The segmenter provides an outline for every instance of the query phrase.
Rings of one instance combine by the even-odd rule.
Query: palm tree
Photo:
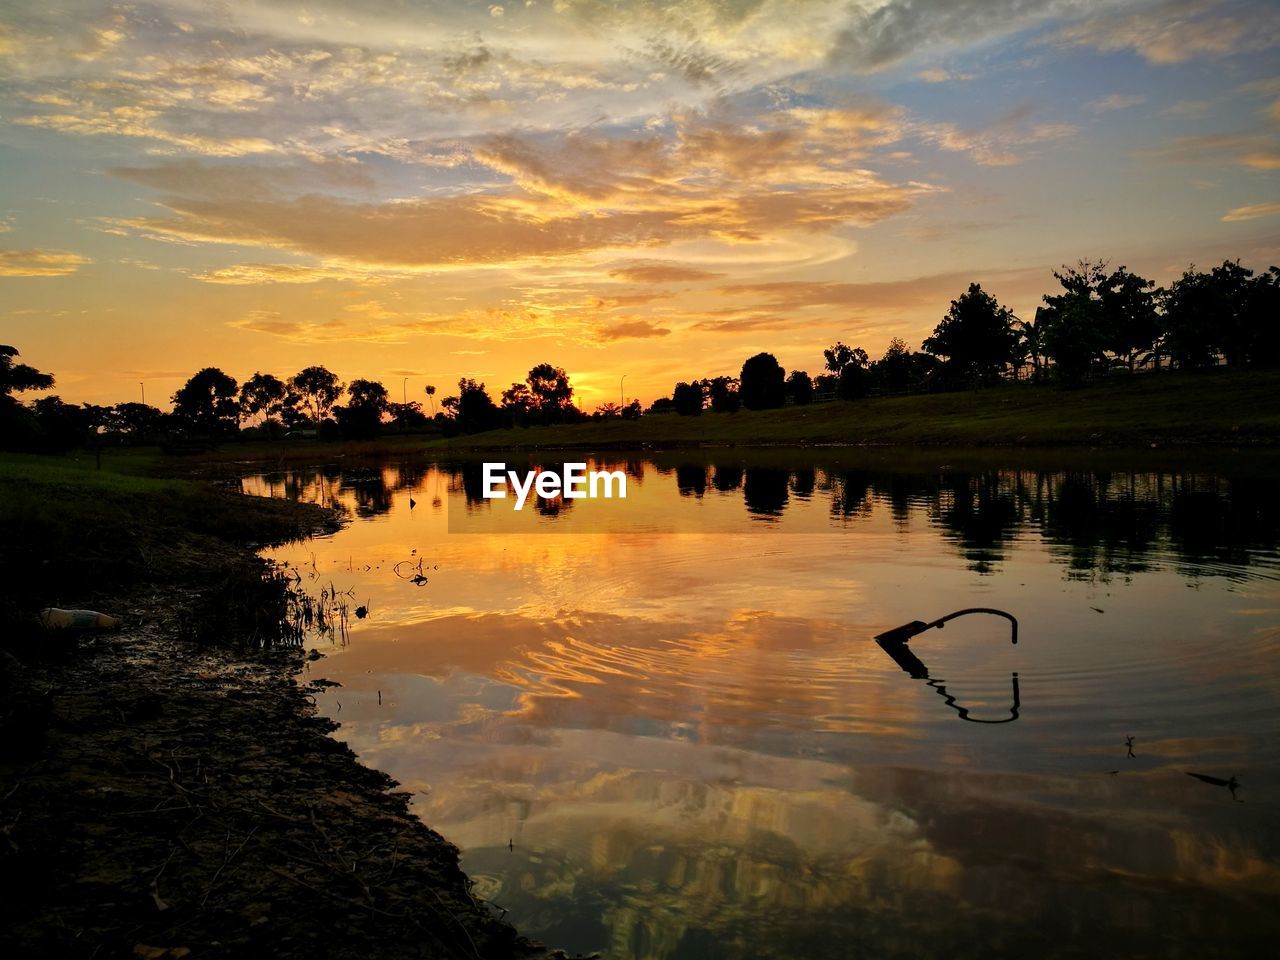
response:
[[[1019,350],[1025,360],[1029,360],[1032,366],[1032,382],[1039,382],[1042,375],[1044,352],[1044,326],[1042,322],[1044,311],[1044,307],[1037,307],[1034,320],[1030,322],[1018,320]]]
[[[425,388],[425,393],[427,396],[431,405],[432,413],[433,420],[435,416],[434,398],[436,391],[436,386],[428,384]]]

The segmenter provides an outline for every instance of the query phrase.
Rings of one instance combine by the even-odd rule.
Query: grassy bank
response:
[[[0,616],[12,622],[45,605],[63,606],[75,598],[92,600],[136,584],[183,583],[188,591],[225,585],[239,571],[252,580],[258,573],[248,548],[305,536],[334,521],[326,512],[314,507],[240,496],[202,482],[149,477],[136,473],[146,461],[138,455],[105,458],[100,470],[92,457],[52,457],[0,454],[0,527],[6,531],[0,549],[0,582],[5,600]]]
[[[429,449],[627,448],[711,444],[760,445],[847,444],[982,446],[997,445],[1106,445],[1125,446],[1222,444],[1233,445],[1280,445],[1280,372],[1222,372],[1203,374],[1167,374],[1116,378],[1075,390],[1053,385],[1007,384],[979,391],[869,399],[780,409],[684,417],[666,414],[633,421],[609,420],[565,426],[504,430],[430,443]]]

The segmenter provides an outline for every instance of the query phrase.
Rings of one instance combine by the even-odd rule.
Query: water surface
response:
[[[627,504],[543,502],[517,518],[475,495],[475,465],[410,463],[338,464],[244,478],[246,491],[338,504],[352,519],[339,534],[274,551],[311,590],[369,610],[336,636],[316,639],[329,656],[309,669],[341,683],[319,701],[363,760],[400,780],[425,822],[463,849],[463,868],[523,932],[564,948],[623,958],[1264,955],[1272,950],[1280,902],[1280,738],[1280,518],[1271,477],[1253,471],[960,468],[938,461],[899,469],[838,454],[753,456],[729,452],[608,458],[631,477]],[[1020,622],[1016,647],[1004,619],[972,615],[911,638],[906,670],[871,638],[892,627],[970,607],[1003,608]],[[1235,792],[1187,773],[1239,783]]]

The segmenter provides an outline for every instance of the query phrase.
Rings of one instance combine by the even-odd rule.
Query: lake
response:
[[[327,654],[309,673],[340,682],[317,701],[362,760],[401,781],[423,821],[457,845],[477,890],[529,937],[618,960],[782,957],[1259,956],[1271,952],[1280,923],[1280,523],[1275,472],[1241,456],[1176,468],[1150,457],[1126,470],[1096,462],[1019,464],[1020,455],[892,454],[724,451],[604,455],[589,462],[628,475],[627,500],[537,501],[521,512],[478,495],[479,463],[349,462],[244,476],[245,492],[335,504],[351,518],[338,534],[268,551],[333,613],[332,629],[310,640]],[[968,608],[993,608],[1017,619],[980,612],[878,644],[878,634]]]

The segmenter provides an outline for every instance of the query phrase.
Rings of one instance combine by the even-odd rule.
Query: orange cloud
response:
[[[668,283],[691,282],[712,279],[723,274],[685,266],[669,261],[633,261],[621,264],[608,272],[610,276],[627,282],[638,283]]]
[[[88,258],[71,252],[55,250],[23,249],[0,250],[0,276],[11,277],[59,277],[75,273],[82,266],[93,262]]]
[[[619,324],[601,330],[599,335],[603,340],[610,341],[625,339],[639,339],[659,337],[664,337],[670,334],[671,330],[646,320],[636,320]]]

